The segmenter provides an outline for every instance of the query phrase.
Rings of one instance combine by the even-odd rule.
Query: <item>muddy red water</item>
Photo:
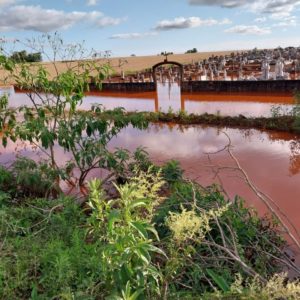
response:
[[[179,160],[187,176],[205,185],[217,182],[210,165],[229,166],[234,166],[234,162],[225,151],[211,157],[213,162],[209,162],[206,152],[215,152],[227,144],[228,140],[222,131],[226,132],[230,137],[233,147],[233,152],[251,179],[259,189],[270,196],[292,220],[300,229],[300,220],[299,216],[300,206],[300,152],[297,146],[299,142],[295,136],[284,133],[261,132],[256,130],[219,129],[210,127],[195,126],[186,128],[178,126],[171,127],[164,125],[153,125],[148,131],[144,132],[127,128],[113,143],[114,146],[121,146],[130,149],[134,149],[140,145],[146,147],[153,159],[159,162],[174,159]],[[266,211],[261,202],[240,177],[241,173],[234,171],[223,171],[220,173],[225,189],[231,197],[239,195],[247,199],[248,203],[259,209],[262,213]]]
[[[299,216],[300,208],[300,140],[295,136],[287,133],[263,132],[255,130],[221,129],[211,127],[197,126],[181,127],[183,126],[152,125],[148,130],[144,131],[128,128],[122,131],[118,137],[111,142],[110,148],[119,147],[133,150],[140,146],[146,147],[152,159],[159,163],[172,159],[179,160],[184,170],[186,176],[205,185],[218,181],[212,172],[211,165],[228,166],[234,166],[234,162],[225,151],[211,157],[213,162],[209,162],[206,152],[214,152],[222,148],[228,141],[227,137],[221,132],[225,132],[230,136],[233,147],[233,152],[251,179],[259,189],[274,199],[284,213],[289,216],[293,223],[300,229],[300,220]],[[262,214],[267,211],[263,204],[240,177],[240,172],[224,170],[220,174],[226,190],[231,197],[239,195],[246,199],[248,204],[257,208]],[[10,142],[6,149],[0,148],[0,162],[5,165],[13,160],[16,153],[34,158],[39,154],[30,145],[22,143],[14,144]],[[69,154],[61,152],[59,156],[62,162],[69,158]],[[93,173],[95,177],[101,173]]]
[[[157,93],[141,93],[137,94],[133,93],[124,95],[116,93],[112,94],[106,93],[97,93],[89,94],[86,98],[83,107],[87,108],[93,103],[100,103],[109,108],[113,108],[117,105],[121,105],[127,110],[150,111],[156,111],[161,110],[165,112],[170,109],[176,112],[183,109],[189,113],[195,113],[199,114],[208,113],[233,116],[241,114],[249,117],[270,116],[272,106],[277,105],[282,105],[282,109],[287,112],[291,109],[291,105],[295,102],[292,94],[262,94],[256,93],[252,94],[242,93],[225,94],[207,93],[180,93],[180,87],[176,84],[167,84],[158,84]]]
[[[281,105],[283,111],[287,112],[291,109],[294,99],[292,94],[262,94],[256,93],[252,94],[248,93],[233,93],[229,94],[203,93],[192,94],[186,93],[181,94],[180,87],[176,84],[158,84],[157,92],[133,93],[113,93],[99,92],[87,94],[81,106],[82,109],[89,109],[93,103],[105,105],[104,106],[109,109],[122,106],[128,111],[156,111],[161,110],[166,112],[170,109],[175,112],[183,109],[189,113],[195,113],[199,114],[208,113],[233,116],[241,114],[249,117],[270,116],[272,106],[277,105]],[[11,96],[10,101],[10,106],[18,106],[21,104],[31,104],[26,95],[22,93],[16,93]]]

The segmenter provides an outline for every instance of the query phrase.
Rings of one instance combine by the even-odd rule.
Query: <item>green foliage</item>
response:
[[[67,179],[68,175],[64,169],[53,169],[48,162],[44,161],[38,163],[30,159],[21,157],[16,160],[8,170],[3,167],[0,167],[0,190],[9,194],[11,198],[19,200],[28,197],[55,197],[61,192],[57,181],[55,180],[59,177]]]
[[[1,166],[0,167],[0,190],[3,191],[8,192],[12,191],[14,187],[13,180],[13,175],[10,171],[5,168]]]
[[[176,161],[167,162],[161,169],[151,162],[146,151],[140,147],[132,155],[125,149],[108,150],[107,145],[126,125],[145,130],[148,124],[145,114],[128,114],[121,108],[108,111],[101,106],[95,106],[85,112],[78,110],[91,81],[98,86],[110,71],[108,66],[101,66],[89,60],[81,60],[72,65],[66,62],[66,70],[59,73],[55,62],[59,53],[69,53],[72,57],[83,53],[81,47],[66,46],[58,36],[51,37],[46,35],[41,49],[48,45],[54,54],[53,67],[57,72],[51,76],[43,66],[16,61],[0,55],[0,64],[7,74],[7,78],[17,83],[18,87],[27,91],[32,105],[8,110],[8,96],[0,97],[0,132],[3,146],[7,145],[9,139],[13,141],[20,140],[35,144],[49,157],[47,161],[37,162],[23,158],[19,159],[8,169],[0,168],[0,299],[109,299],[132,300],[164,298],[177,299],[198,299],[207,295],[218,298],[229,295],[236,297],[262,295],[262,300],[274,295],[278,297],[299,295],[298,283],[285,290],[282,277],[274,277],[272,283],[277,282],[280,292],[273,290],[271,285],[261,283],[281,269],[275,258],[283,261],[282,250],[285,244],[278,233],[275,220],[261,219],[238,198],[229,203],[215,186],[206,189],[184,180],[182,170]],[[115,181],[116,195],[108,197],[100,180],[91,180],[88,205],[82,209],[71,199],[62,197],[59,185],[60,179],[76,184],[72,179],[74,169],[79,172],[79,185],[83,185],[90,171],[96,168],[103,168],[111,172]],[[167,113],[148,114],[148,120],[153,118],[170,122],[176,119],[185,124],[189,122],[215,122],[220,125],[225,118],[208,115],[199,116],[187,115],[183,112],[175,114],[171,110]],[[71,154],[71,160],[61,168],[57,148]],[[254,122],[249,119],[231,118],[237,122]],[[248,282],[254,278],[256,289],[252,290]],[[50,202],[37,197],[54,198]],[[293,118],[300,119],[295,109]],[[239,273],[240,281],[234,280]],[[260,126],[266,127],[263,119]]]
[[[90,294],[94,293],[90,290],[94,285],[96,290],[97,281],[100,277],[99,268],[101,259],[97,252],[97,244],[86,243],[85,236],[85,229],[80,225],[84,224],[86,218],[79,206],[75,204],[73,199],[62,198],[51,202],[43,200],[26,201],[26,205],[15,206],[9,205],[2,207],[0,214],[0,238],[1,242],[0,263],[0,299],[73,299],[93,299]]]
[[[266,219],[260,219],[237,198],[230,206],[215,187],[203,189],[189,182],[179,181],[175,182],[166,194],[164,190],[165,185],[161,173],[151,167],[146,173],[135,168],[129,181],[116,187],[119,197],[112,199],[108,198],[99,180],[90,181],[89,207],[85,206],[84,211],[70,198],[60,198],[52,201],[42,200],[27,200],[17,204],[10,201],[10,195],[0,192],[0,238],[1,242],[0,263],[0,299],[118,299],[122,300],[159,299],[163,297],[167,299],[254,299],[261,294],[261,299],[273,299],[272,295],[280,298],[285,292],[288,299],[297,299],[299,292],[298,283],[284,284],[284,277],[275,277],[269,282],[262,284],[259,276],[266,278],[272,277],[279,269],[273,258],[277,257],[281,258],[279,251],[284,244],[272,222]],[[240,263],[227,253],[235,255],[254,273],[250,275]],[[2,171],[2,182],[6,182],[9,175]],[[147,159],[145,153],[141,150],[137,156]]]
[[[211,277],[215,284],[217,284],[217,285],[221,291],[226,292],[228,292],[230,288],[230,287],[224,278],[220,275],[219,275],[212,270],[208,269],[206,271],[209,276]]]
[[[5,93],[3,96],[0,96],[0,136],[2,141],[2,145],[5,147],[7,146],[8,138],[9,137],[14,141],[15,141],[15,137],[11,135],[11,131],[14,127],[16,123],[16,116],[14,112],[8,109],[8,97]],[[1,62],[1,58],[0,56],[0,60]]]
[[[298,116],[298,119],[297,117],[293,123],[293,130],[298,133],[300,133],[300,119]]]
[[[199,51],[195,48],[189,50],[188,51],[187,49],[186,54],[194,53],[197,53]]]
[[[187,111],[180,109],[177,114],[179,119],[183,120],[184,122],[184,120],[188,121],[189,117],[189,113],[188,115]]]
[[[91,82],[100,88],[102,82],[111,71],[108,65],[100,65],[91,60],[79,60],[71,64],[65,60],[63,70],[59,72],[56,63],[58,53],[64,53],[64,59],[68,56],[83,55],[84,50],[79,45],[75,46],[65,45],[57,34],[53,36],[47,35],[37,42],[36,49],[44,50],[48,46],[47,54],[52,51],[54,57],[52,63],[56,74],[50,74],[45,66],[20,62],[17,66],[15,61],[4,56],[0,56],[0,65],[7,73],[7,81],[16,83],[19,88],[26,91],[31,102],[31,106],[23,106],[17,109],[8,109],[7,97],[1,97],[0,102],[0,133],[2,133],[2,143],[5,148],[9,138],[13,141],[19,140],[33,143],[41,149],[43,153],[47,153],[52,168],[58,171],[59,167],[59,157],[57,147],[67,152],[72,157],[68,164],[74,166],[79,172],[79,184],[83,185],[90,171],[96,168],[104,168],[110,171],[114,170],[117,175],[123,171],[118,168],[123,162],[127,158],[124,151],[111,152],[106,148],[109,141],[119,133],[124,127],[131,126],[142,129],[146,127],[147,123],[142,114],[126,115],[122,107],[108,112],[100,106],[95,106],[84,112],[79,110],[79,106],[82,102],[85,94],[88,90]],[[15,120],[18,114],[18,121]]]
[[[133,171],[136,168],[142,171],[146,172],[151,167],[155,167],[151,161],[149,157],[149,155],[144,148],[140,147],[138,148],[137,148],[133,155],[133,161],[130,165],[130,169]]]
[[[285,109],[283,105],[273,105],[271,108],[271,114],[272,118],[279,118],[283,116],[289,116],[293,117],[293,121],[291,125],[291,129],[297,133],[300,133],[300,95],[297,91],[294,96],[295,103],[291,111],[287,111],[287,109]],[[275,128],[275,123],[274,126]]]
[[[183,178],[183,171],[180,166],[179,162],[174,160],[170,160],[172,161],[168,161],[162,168],[162,173],[164,177],[165,180],[169,183],[174,183],[182,180]]]
[[[216,292],[212,294],[207,294],[202,297],[203,300],[220,300],[224,299],[247,300],[257,300],[255,299],[266,300],[281,299],[294,300],[299,299],[300,295],[300,284],[299,280],[292,282],[287,280],[287,274],[277,274],[273,276],[265,283],[261,283],[257,277],[252,278],[244,283],[242,277],[238,274],[235,281],[224,293]]]
[[[292,113],[295,118],[295,120],[292,125],[294,130],[298,133],[300,133],[300,94],[298,93],[296,93],[295,96],[295,105],[293,109]]]
[[[144,180],[147,175],[143,173],[130,183],[117,188],[121,198],[115,200],[105,201],[104,195],[101,189],[101,182],[97,180],[91,181],[90,186],[91,194],[89,203],[93,211],[91,218],[90,231],[94,238],[100,239],[103,244],[101,250],[102,262],[101,266],[104,277],[104,287],[111,299],[145,299],[146,295],[155,295],[159,294],[159,287],[161,279],[161,274],[152,261],[152,254],[164,255],[163,251],[152,244],[154,239],[158,240],[158,236],[156,231],[151,223],[144,215],[151,212],[154,201],[158,201],[158,191],[162,183],[160,179],[152,178],[152,184],[147,185],[150,179]]]
[[[13,53],[10,57],[11,60],[16,63],[33,62],[41,62],[42,60],[42,56],[40,52],[34,53],[27,53],[27,51],[25,50],[21,51],[18,51]]]
[[[217,189],[213,188],[205,190],[191,183],[179,182],[173,186],[173,193],[162,204],[157,210],[153,220],[156,225],[161,240],[165,241],[166,252],[169,258],[164,269],[164,278],[170,282],[170,288],[174,293],[183,292],[187,286],[186,292],[191,290],[196,294],[202,294],[210,290],[212,286],[216,289],[224,289],[232,284],[235,273],[240,273],[247,279],[249,275],[238,261],[242,261],[253,270],[264,277],[271,275],[279,270],[279,266],[268,256],[281,257],[280,250],[284,244],[283,240],[276,231],[276,227],[272,221],[258,218],[255,213],[246,208],[242,200],[237,197],[227,210],[220,214],[208,219],[203,217],[210,215],[210,211],[225,207],[228,203]],[[186,236],[174,247],[174,239],[177,235]],[[176,223],[164,221],[170,220],[170,216],[176,216]]]

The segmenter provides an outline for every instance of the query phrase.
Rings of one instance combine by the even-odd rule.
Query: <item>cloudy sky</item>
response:
[[[124,56],[133,54],[140,55],[156,54],[162,51],[171,51],[179,53],[195,47],[200,51],[247,49],[257,47],[261,48],[283,46],[300,46],[300,0],[146,0],[0,0],[0,37],[8,40],[13,39],[31,38],[45,33],[58,31],[66,41],[74,43],[85,40],[88,47],[97,49],[99,51],[111,50],[114,56]]]

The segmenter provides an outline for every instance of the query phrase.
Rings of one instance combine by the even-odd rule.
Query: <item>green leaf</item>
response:
[[[108,228],[110,232],[113,231],[113,227],[114,223],[118,221],[120,218],[120,212],[118,210],[115,210],[111,211],[108,217]]]
[[[148,237],[147,230],[144,223],[140,222],[130,222],[130,225],[137,230],[144,239],[147,239]]]
[[[43,109],[39,109],[38,112],[39,117],[41,118],[45,118],[45,111]]]
[[[148,200],[146,199],[138,199],[136,200],[135,200],[129,203],[131,204],[128,205],[128,209],[131,209],[129,210],[139,207],[144,207],[142,206],[146,207],[147,206],[147,202],[144,200]]]
[[[86,132],[89,137],[91,136],[92,132],[92,128],[90,124],[88,124],[87,127]]]
[[[2,139],[2,144],[4,148],[7,146],[7,137],[3,136]]]
[[[213,280],[223,292],[228,292],[230,290],[230,286],[229,285],[223,277],[217,274],[212,270],[210,269],[206,269],[207,273]]]

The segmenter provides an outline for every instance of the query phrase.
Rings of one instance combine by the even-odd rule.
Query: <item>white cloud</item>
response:
[[[159,22],[155,28],[156,30],[163,31],[177,29],[182,29],[200,27],[204,26],[221,25],[229,24],[232,22],[228,19],[225,19],[220,21],[213,19],[202,19],[198,17],[191,17],[187,18],[181,17],[179,17],[172,20],[163,20]]]
[[[232,24],[232,21],[230,19],[226,18],[224,19],[218,22],[220,23],[217,24],[222,25],[227,25]]]
[[[13,4],[17,2],[17,0],[0,0],[0,6],[4,6]]]
[[[110,37],[110,39],[139,39],[143,38],[157,35],[157,32],[147,32],[145,33],[129,33],[115,34]]]
[[[195,5],[218,6],[228,8],[245,7],[257,13],[261,13],[270,14],[278,17],[278,18],[291,15],[291,14],[296,8],[296,7],[300,5],[300,0],[255,0],[251,1],[241,0],[189,0],[189,4]]]
[[[272,21],[273,25],[272,23],[271,27],[287,27],[294,26],[298,25],[298,21],[296,17],[291,15],[279,14],[271,14],[268,18],[264,16],[261,16],[255,19],[254,22],[257,23],[264,23],[268,21]]]
[[[295,16],[290,16],[280,19],[280,21],[274,24],[273,27],[285,27],[296,26],[298,24],[297,20]]]
[[[98,4],[98,0],[87,0],[87,5],[90,6],[94,6]]]
[[[11,31],[30,30],[42,32],[50,32],[50,31],[66,29],[75,25],[76,24],[84,22],[89,22],[99,27],[103,27],[111,25],[117,25],[123,20],[121,19],[109,17],[98,11],[88,12],[81,12],[75,11],[67,13],[63,11],[52,9],[44,9],[40,6],[26,6],[21,5],[17,6],[12,6],[4,10],[0,11],[0,31]]]
[[[218,6],[230,8],[241,6],[247,4],[247,1],[245,0],[189,0],[189,3],[193,5],[203,5],[214,6]]]
[[[259,17],[254,20],[255,23],[263,23],[267,21],[267,18],[263,16],[261,17]]]
[[[90,21],[91,21],[98,27],[102,27],[113,26],[117,25],[126,20],[126,18],[115,18],[107,16],[104,16],[102,13],[98,12],[93,12],[95,13],[90,13]]]
[[[255,25],[249,25],[251,26],[243,25],[238,25],[225,30],[226,33],[233,33],[249,35],[259,35],[270,34],[271,32],[270,28],[261,28]]]
[[[19,41],[18,39],[14,38],[4,38],[0,37],[0,43],[15,43]]]

